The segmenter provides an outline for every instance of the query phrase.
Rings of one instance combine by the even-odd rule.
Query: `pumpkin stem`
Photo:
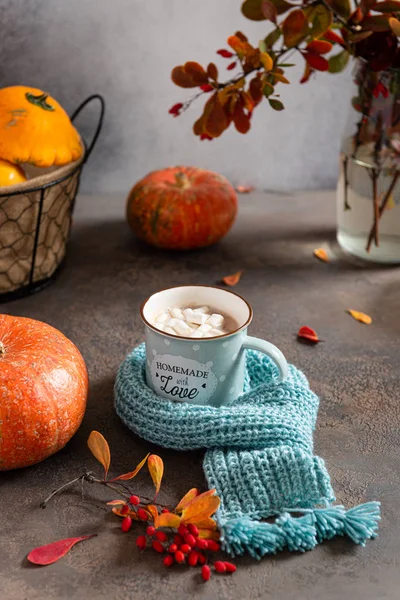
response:
[[[3,355],[5,355],[6,351],[5,352],[5,347],[2,341],[0,341],[0,356]]]
[[[185,188],[189,187],[190,183],[188,176],[183,172],[178,172],[175,174],[176,184],[179,188]]]
[[[42,110],[53,111],[56,109],[51,105],[46,102],[48,95],[49,94],[43,93],[39,95],[35,95],[29,92],[28,91],[25,95],[26,99],[32,104],[44,109]]]

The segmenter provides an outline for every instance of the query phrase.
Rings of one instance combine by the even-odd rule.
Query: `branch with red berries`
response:
[[[255,48],[243,33],[237,32],[226,41],[231,49],[219,49],[216,54],[229,61],[226,71],[238,69],[238,73],[226,81],[220,82],[218,67],[212,62],[205,68],[196,62],[190,61],[174,68],[171,73],[172,81],[178,86],[184,88],[197,88],[199,92],[186,101],[174,104],[169,111],[174,117],[178,116],[203,94],[211,94],[203,108],[203,112],[194,124],[193,131],[202,140],[211,140],[220,136],[232,123],[239,133],[245,134],[250,128],[253,111],[263,98],[267,100],[271,108],[277,111],[285,109],[279,94],[279,84],[290,84],[285,73],[293,64],[287,62],[287,54],[296,53],[304,58],[304,72],[299,83],[306,83],[316,71],[340,72],[345,68],[351,56],[362,57],[371,69],[376,72],[392,67],[400,68],[400,51],[398,47],[400,4],[399,0],[385,0],[375,3],[368,0],[330,0],[305,1],[295,5],[284,0],[245,0],[242,5],[242,13],[248,18],[255,21],[270,21],[274,28]]]
[[[52,498],[66,488],[79,482],[82,486],[86,483],[102,485],[118,493],[120,498],[106,502],[112,508],[112,512],[122,519],[121,530],[126,534],[132,530],[135,523],[145,525],[145,531],[137,536],[136,545],[140,551],[150,549],[163,556],[163,566],[184,565],[190,567],[201,567],[201,576],[204,581],[210,580],[212,569],[219,574],[230,574],[236,571],[236,565],[224,560],[214,560],[214,555],[221,553],[217,523],[212,517],[219,507],[220,499],[215,493],[215,489],[200,493],[197,488],[190,489],[175,507],[157,502],[164,473],[164,465],[162,460],[157,454],[148,455],[130,472],[110,478],[109,471],[111,460],[110,448],[104,437],[98,431],[93,431],[88,440],[88,445],[92,453],[104,468],[103,477],[97,477],[91,472],[87,472],[53,491],[41,505],[43,509]],[[36,548],[26,556],[31,563],[43,566],[56,562],[68,553],[76,543],[95,537],[96,533],[84,536],[64,539]],[[146,463],[155,488],[154,498],[136,495],[128,482],[135,478]]]

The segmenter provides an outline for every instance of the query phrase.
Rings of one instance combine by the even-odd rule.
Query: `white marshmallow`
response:
[[[199,332],[205,333],[209,332],[212,328],[212,326],[206,323],[197,328]]]
[[[198,313],[210,313],[210,310],[208,306],[201,306],[203,307],[199,307],[193,308],[193,312]]]
[[[218,336],[220,336],[224,334],[225,332],[222,330],[212,328],[209,332],[207,332],[209,336],[213,337]]]
[[[204,337],[203,333],[197,329],[198,330],[193,331],[193,332],[190,337],[193,338],[200,338]]]
[[[187,322],[202,325],[205,323],[208,317],[206,314],[202,313],[197,313],[192,310],[193,309],[188,308],[183,311],[184,318],[185,318]]]
[[[166,333],[170,333],[168,334],[176,335],[176,334],[175,330],[168,326],[167,327],[166,326],[164,330],[165,332]]]
[[[184,320],[184,317],[181,309],[176,307],[174,307],[169,309],[170,315],[174,318],[181,320]]]
[[[166,312],[164,311],[160,314],[159,314],[155,320],[156,323],[164,324],[169,318],[169,314]]]
[[[208,318],[206,322],[214,328],[218,328],[222,327],[224,322],[224,318],[222,315],[214,313],[209,317]]]
[[[169,320],[168,325],[173,328],[178,335],[185,336],[190,336],[193,331],[193,329],[183,320],[179,320],[181,319],[174,318],[174,319]]]

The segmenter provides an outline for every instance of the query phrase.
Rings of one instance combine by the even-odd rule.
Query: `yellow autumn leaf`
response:
[[[183,510],[189,502],[190,502],[196,497],[200,494],[197,488],[192,488],[183,496],[176,507],[176,512],[179,512]]]
[[[101,463],[104,468],[104,479],[106,479],[107,475],[110,465],[111,458],[109,446],[106,440],[102,434],[97,431],[92,431],[88,439],[87,443],[90,450],[97,460]]]
[[[260,52],[260,60],[263,66],[266,71],[270,71],[273,67],[273,60],[270,55],[266,52]]]
[[[149,456],[149,452],[145,457],[136,467],[133,471],[125,474],[123,474],[112,479],[109,481],[115,481],[122,480],[124,481],[129,480],[135,477],[139,472],[144,465]]]
[[[197,522],[197,527],[200,529],[206,530],[207,529],[213,531],[217,529],[217,524],[215,520],[210,517],[209,517],[199,522]]]
[[[393,17],[392,17],[390,18],[389,19],[389,24],[392,30],[396,36],[400,36],[400,21],[397,19]]]
[[[362,312],[349,309],[348,308],[348,313],[356,320],[364,324],[368,325],[372,323],[372,318],[368,315]]]
[[[157,507],[153,504],[150,504],[146,506],[145,509],[151,516],[153,521],[156,522],[156,521],[158,517],[158,511]]]
[[[126,501],[121,499],[122,500],[113,500],[106,503],[106,505],[110,506],[114,506],[125,505],[126,503]]]
[[[328,255],[326,251],[322,248],[318,248],[313,251],[314,256],[318,258],[320,260],[327,263],[330,262],[329,256]]]
[[[117,507],[113,507],[115,508],[112,508],[112,512],[118,516],[122,518],[129,516],[133,519],[132,520],[138,521],[140,520],[135,511],[129,511],[129,513],[121,513],[121,509]]]
[[[278,72],[273,72],[272,74],[276,80],[286,84],[290,84],[290,81],[282,74]]]
[[[388,201],[386,205],[386,210],[390,210],[396,207],[396,203],[394,201],[393,195],[392,193],[389,197]]]
[[[181,517],[175,514],[171,513],[161,513],[154,522],[155,528],[165,527],[178,528],[181,522]]]
[[[157,455],[153,454],[148,457],[148,468],[153,482],[156,490],[155,495],[156,497],[159,492],[164,471],[164,465],[162,459]]]
[[[183,511],[182,516],[182,523],[191,523],[196,524],[199,522],[203,521],[215,513],[219,506],[220,505],[220,501],[219,497],[214,495],[215,496],[202,497],[198,497],[189,504],[187,508]]]
[[[212,539],[216,541],[219,541],[220,537],[220,533],[216,530],[212,531],[213,530],[199,528],[197,524],[199,533],[198,537],[204,539]]]
[[[214,488],[210,490],[207,490],[204,492],[195,496],[189,501],[185,505],[184,509],[188,508],[193,502],[197,502],[204,498],[211,497],[209,496],[214,496],[216,492],[216,488]]]

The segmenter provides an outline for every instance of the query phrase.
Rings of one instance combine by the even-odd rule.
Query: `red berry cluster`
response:
[[[166,555],[163,560],[164,566],[171,567],[174,563],[181,564],[186,564],[192,567],[201,566],[201,575],[204,581],[209,581],[211,574],[211,569],[208,563],[210,562],[210,553],[214,553],[220,551],[220,545],[214,540],[207,540],[200,537],[198,528],[193,524],[180,524],[178,531],[171,539],[164,531],[156,530],[154,526],[149,525],[146,530],[146,535],[141,535],[136,538],[136,545],[141,550],[145,550],[147,546],[159,553],[165,553]],[[236,566],[229,562],[217,561],[213,563],[215,573],[232,573],[236,571]]]
[[[122,521],[121,527],[122,531],[126,533],[131,529],[132,523],[132,518],[128,515],[131,511],[135,512],[139,520],[146,522],[149,520],[149,514],[144,509],[140,507],[135,509],[140,503],[140,498],[136,495],[131,495],[127,504],[123,505],[120,511],[120,515],[125,515]]]

